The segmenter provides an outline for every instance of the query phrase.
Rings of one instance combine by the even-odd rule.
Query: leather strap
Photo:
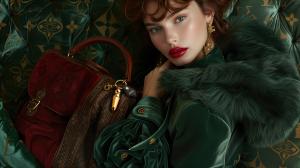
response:
[[[126,61],[127,65],[127,68],[125,76],[127,80],[127,81],[131,81],[132,67],[132,58],[130,52],[119,42],[118,41],[108,37],[96,36],[98,37],[93,37],[83,41],[77,44],[71,49],[70,50],[68,55],[72,55],[73,56],[83,49],[91,45],[99,43],[106,43],[111,44],[115,46],[121,50],[122,54],[122,55]]]

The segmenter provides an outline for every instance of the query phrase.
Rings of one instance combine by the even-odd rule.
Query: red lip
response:
[[[172,58],[176,59],[179,58],[185,54],[188,48],[175,47],[169,50],[169,54]]]

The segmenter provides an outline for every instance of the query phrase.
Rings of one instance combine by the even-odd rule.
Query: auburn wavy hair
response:
[[[187,7],[189,3],[193,0],[126,0],[125,7],[125,14],[127,18],[131,21],[136,22],[142,22],[144,17],[147,15],[149,15],[153,21],[160,21],[166,16],[167,12],[176,12],[181,10]],[[209,14],[212,9],[215,13],[214,15],[213,26],[214,24],[216,30],[212,35],[212,36],[215,40],[221,35],[226,33],[228,29],[228,23],[224,20],[223,15],[223,14],[227,8],[230,3],[230,0],[194,0],[199,5],[199,7],[203,10],[204,14]],[[146,13],[145,8],[145,7],[148,3],[149,2],[154,2],[159,5],[158,6],[158,7],[154,13]],[[170,1],[173,1],[179,4],[182,4],[179,8],[173,7],[170,3]],[[156,16],[157,12],[161,9],[166,12],[163,12],[160,16]]]

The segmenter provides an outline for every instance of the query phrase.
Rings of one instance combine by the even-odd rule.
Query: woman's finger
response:
[[[162,70],[165,70],[170,68],[171,64],[172,63],[168,60],[166,61],[159,67],[161,71]]]

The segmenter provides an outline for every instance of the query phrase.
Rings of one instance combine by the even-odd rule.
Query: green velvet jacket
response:
[[[227,36],[220,40],[217,47],[203,59],[195,62],[183,68],[168,70],[163,74],[160,80],[162,87],[171,95],[169,99],[160,100],[150,97],[143,97],[127,118],[106,128],[99,137],[95,145],[94,157],[99,167],[164,167],[184,168],[191,167],[211,168],[220,167],[236,167],[239,160],[239,153],[245,143],[255,146],[267,146],[282,141],[288,136],[299,120],[300,110],[300,88],[299,75],[295,64],[284,49],[279,39],[276,38],[270,30],[253,22],[235,22],[234,29],[229,32]]]

